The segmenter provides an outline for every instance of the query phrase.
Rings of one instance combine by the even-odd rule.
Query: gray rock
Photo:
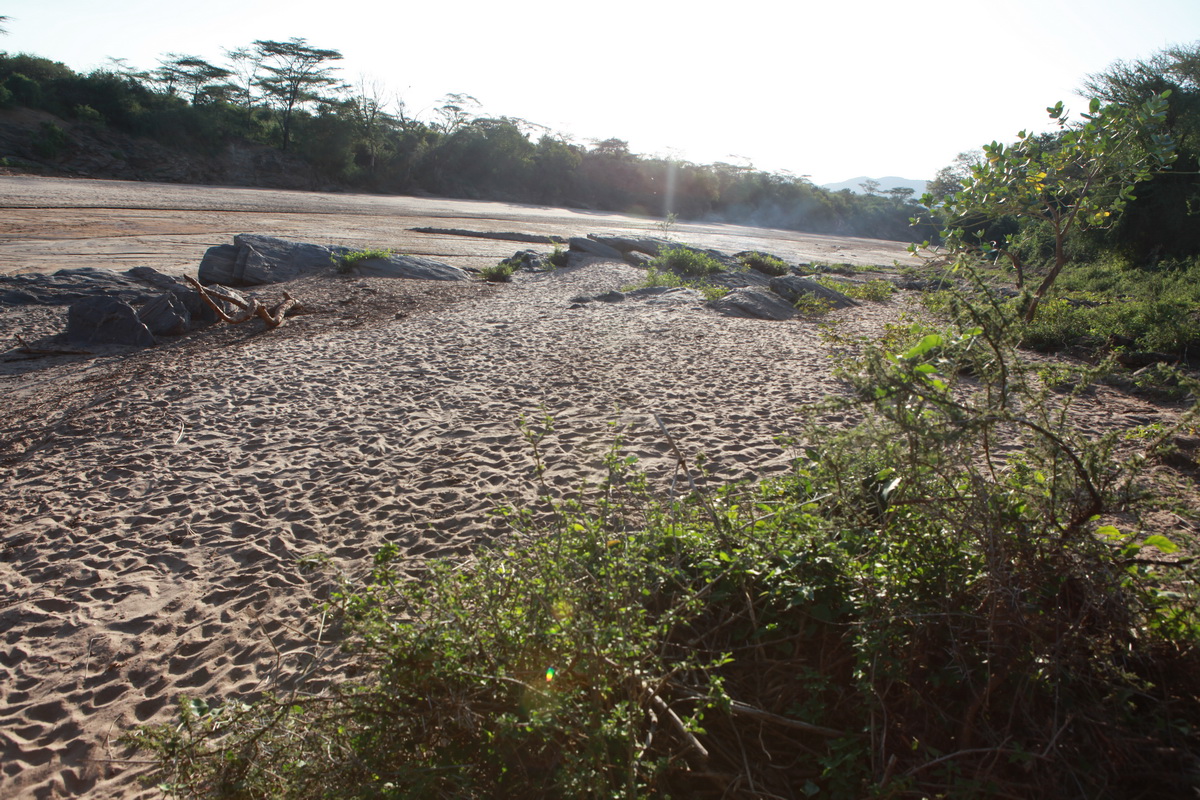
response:
[[[839,292],[825,287],[811,279],[792,275],[771,278],[769,282],[770,289],[789,303],[793,305],[803,296],[810,296],[827,301],[832,307],[838,309],[852,307],[859,305],[856,301]]]
[[[215,322],[217,318],[212,309],[205,303],[197,292],[188,285],[171,276],[163,274],[152,268],[143,266],[130,269],[126,274],[137,278],[152,286],[170,293],[181,303],[186,310],[190,320],[202,323]]]
[[[623,257],[622,253],[615,248],[587,238],[579,237],[573,237],[568,240],[571,250],[602,258],[620,261]]]
[[[652,256],[658,256],[665,250],[679,245],[666,239],[654,237],[635,238],[589,234],[587,238],[595,242],[617,250],[626,255],[637,252]]]
[[[531,250],[517,251],[503,263],[515,264],[517,270],[529,272],[543,272],[555,269],[548,255]]]
[[[137,315],[153,336],[176,336],[188,332],[191,315],[180,300],[173,293],[167,292],[153,299],[137,311]]]
[[[645,267],[649,266],[649,262],[652,261],[652,257],[644,253],[635,251],[631,251],[624,254],[624,260],[631,265],[638,267]]]
[[[114,344],[138,346],[153,346],[156,340],[145,324],[140,320],[136,311],[127,303],[114,297],[89,297],[75,302],[69,307],[67,328],[64,336],[70,342],[78,344]]]
[[[333,247],[287,240],[256,234],[241,234],[234,237],[234,245],[244,252],[244,258],[239,256],[242,285],[258,285],[288,281],[307,274],[329,270],[332,266],[332,255],[336,252],[349,252],[351,248]]]
[[[730,272],[747,272],[743,264],[737,259],[720,251],[713,249],[706,249],[692,248],[709,256],[726,268]]]
[[[740,288],[732,291],[723,297],[710,303],[710,307],[726,316],[780,321],[790,319],[797,313],[794,308],[775,294],[754,289]]]
[[[595,296],[595,300],[608,303],[616,303],[624,301],[626,297],[624,293],[613,290],[599,295]]]
[[[235,236],[234,245],[220,245],[208,249],[202,259],[198,272],[200,282],[206,284],[218,283],[235,286],[254,286],[290,281],[303,275],[332,268],[331,249],[327,247],[251,234]]]

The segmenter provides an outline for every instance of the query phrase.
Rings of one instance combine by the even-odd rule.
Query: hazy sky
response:
[[[1088,75],[1117,61],[1145,57],[1166,46],[1200,41],[1200,0],[925,0],[917,4],[887,0],[744,0],[718,3],[666,0],[606,0],[589,3],[554,0],[363,2],[359,0],[210,0],[189,4],[149,0],[0,0],[0,14],[10,17],[0,48],[50,57],[85,72],[116,56],[147,70],[167,51],[221,61],[223,52],[258,39],[306,38],[311,46],[341,50],[344,79],[370,78],[404,100],[410,113],[427,118],[445,94],[459,91],[478,97],[486,114],[522,117],[584,142],[611,137],[626,139],[634,152],[676,156],[698,162],[727,161],[810,176],[818,184],[865,175],[927,179],[961,151],[1045,125],[1045,107],[1060,99],[1078,107],[1074,92]]]

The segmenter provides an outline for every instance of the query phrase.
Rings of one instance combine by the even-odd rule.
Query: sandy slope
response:
[[[633,267],[597,264],[550,275],[525,277],[513,286],[442,309],[344,331],[332,325],[282,336],[227,337],[222,347],[183,347],[101,362],[64,364],[27,377],[42,389],[22,393],[22,377],[6,384],[8,402],[49,424],[10,441],[0,475],[4,488],[0,561],[2,705],[0,724],[5,797],[129,792],[127,769],[93,760],[121,754],[111,740],[132,723],[166,719],[179,695],[220,696],[261,689],[277,669],[278,647],[286,670],[304,655],[299,610],[314,605],[314,587],[299,569],[298,558],[324,552],[348,567],[388,540],[414,555],[460,553],[505,530],[489,513],[498,503],[535,497],[531,456],[515,425],[519,415],[553,414],[557,428],[545,443],[551,485],[566,490],[599,477],[600,457],[612,438],[609,420],[621,423],[633,451],[659,476],[672,473],[667,442],[650,417],[659,413],[689,452],[706,451],[719,477],[750,477],[781,468],[787,457],[772,438],[788,430],[792,409],[829,389],[825,352],[815,326],[726,319],[694,305],[656,306],[631,302],[569,310],[569,297],[616,287],[636,276]],[[850,324],[868,324],[885,311],[875,307],[846,316]],[[335,291],[370,290],[372,282],[358,282]]]

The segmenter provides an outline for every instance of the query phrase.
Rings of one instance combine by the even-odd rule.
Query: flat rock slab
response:
[[[680,245],[664,238],[652,237],[625,237],[613,235],[589,234],[587,238],[597,243],[614,249],[626,255],[636,252],[654,257],[659,255],[664,251]]]
[[[115,297],[130,303],[143,302],[155,294],[150,284],[132,275],[94,267],[79,267],[60,270],[50,275],[30,274],[0,276],[0,305],[16,306],[31,305],[67,305],[86,298],[101,296]]]

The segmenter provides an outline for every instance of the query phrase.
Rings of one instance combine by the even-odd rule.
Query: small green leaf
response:
[[[1153,535],[1146,538],[1142,545],[1144,547],[1153,547],[1165,554],[1171,554],[1179,551],[1179,546],[1165,536],[1159,535]]]
[[[943,337],[937,334],[929,334],[922,338],[919,343],[904,354],[903,358],[911,360],[917,358],[944,343]]]

